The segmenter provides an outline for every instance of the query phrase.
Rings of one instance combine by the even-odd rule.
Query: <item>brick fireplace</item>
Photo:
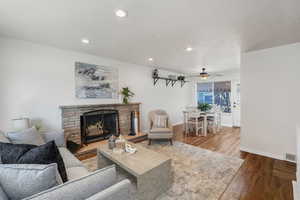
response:
[[[62,119],[62,128],[65,132],[65,136],[67,140],[74,142],[82,146],[81,131],[81,122],[80,118],[85,114],[93,111],[106,110],[114,110],[118,111],[119,123],[120,135],[127,135],[130,133],[131,121],[131,112],[135,111],[138,115],[139,120],[140,107],[140,103],[131,103],[129,104],[104,104],[82,105],[60,106]],[[138,129],[140,132],[140,122]]]

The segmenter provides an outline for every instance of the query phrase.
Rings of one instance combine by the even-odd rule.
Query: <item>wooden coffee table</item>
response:
[[[153,200],[161,194],[166,191],[170,188],[172,182],[171,165],[171,160],[170,158],[148,149],[138,144],[129,143],[137,148],[137,152],[133,154],[124,153],[120,154],[115,153],[109,149],[107,144],[103,144],[99,146],[97,151],[98,161],[98,167],[102,168],[112,164],[116,164],[118,170],[118,167],[130,174],[134,179],[136,184],[137,190],[136,198],[142,200]]]

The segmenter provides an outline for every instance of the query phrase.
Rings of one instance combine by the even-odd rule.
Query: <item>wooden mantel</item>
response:
[[[95,107],[99,107],[99,106],[103,107],[118,106],[128,106],[135,105],[139,105],[142,103],[136,102],[132,103],[125,104],[121,103],[103,104],[91,104],[75,105],[60,105],[59,108],[62,109],[66,109],[81,108],[85,108],[90,107],[88,108]]]

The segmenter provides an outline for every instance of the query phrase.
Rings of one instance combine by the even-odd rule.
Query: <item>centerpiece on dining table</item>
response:
[[[210,104],[206,103],[199,103],[198,105],[198,109],[203,112],[207,112],[212,109],[212,106]]]

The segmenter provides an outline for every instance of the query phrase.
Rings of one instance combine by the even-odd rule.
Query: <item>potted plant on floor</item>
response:
[[[131,91],[130,91],[128,87],[124,87],[123,89],[122,87],[121,94],[123,97],[123,102],[124,104],[128,104],[129,102],[129,98],[133,97],[135,94]]]

